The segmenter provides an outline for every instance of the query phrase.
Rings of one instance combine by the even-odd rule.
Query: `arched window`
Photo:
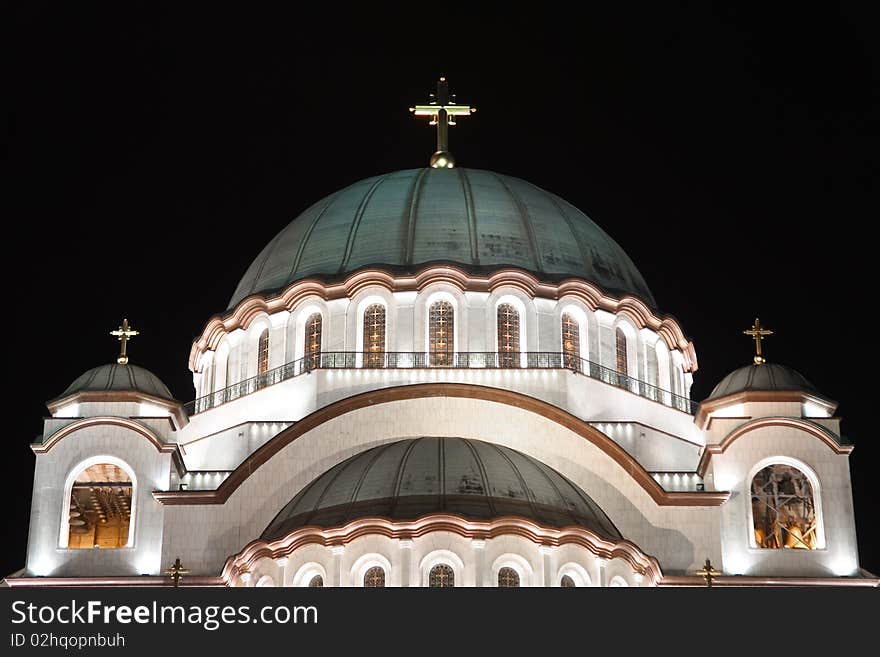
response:
[[[383,568],[379,566],[374,566],[367,570],[364,575],[364,587],[370,588],[373,587],[385,587],[385,572]]]
[[[437,301],[430,306],[429,313],[429,347],[430,365],[435,366],[453,366],[454,352],[454,310],[452,304],[447,301]]]
[[[616,338],[616,358],[617,372],[625,376],[627,375],[627,345],[626,336],[623,330],[618,327],[615,332]]]
[[[129,544],[132,496],[132,480],[122,468],[112,464],[102,463],[89,466],[77,475],[72,485],[68,521],[69,530],[67,547],[73,549],[104,548],[122,548]]]
[[[520,587],[520,580],[518,572],[514,569],[509,567],[502,567],[498,573],[498,587],[503,588],[513,588]]]
[[[568,575],[564,575],[561,579],[560,583],[560,587],[576,587],[574,580]]]
[[[450,588],[454,587],[454,571],[449,565],[443,564],[437,564],[429,571],[429,588]]]
[[[308,588],[322,588],[324,584],[323,583],[323,577],[320,575],[314,575],[310,580],[308,584]]]
[[[520,358],[520,315],[513,305],[504,302],[497,307],[497,338],[499,367],[518,367]]]
[[[306,370],[314,369],[320,366],[320,362],[322,331],[322,317],[320,313],[313,313],[305,321],[304,366]]]
[[[365,309],[363,317],[363,335],[364,367],[383,367],[384,363],[386,325],[386,310],[383,304],[371,304]]]
[[[785,548],[800,549],[816,549],[818,545],[818,528],[812,486],[806,475],[794,466],[781,464],[771,464],[759,471],[751,481],[753,525],[755,544],[758,548],[775,549]]]
[[[562,325],[561,323],[562,337],[563,366],[577,371],[580,369],[580,329],[579,324],[575,318],[569,313],[562,314]]]
[[[257,373],[261,375],[266,373],[269,368],[269,331],[267,327],[260,335],[258,343]]]

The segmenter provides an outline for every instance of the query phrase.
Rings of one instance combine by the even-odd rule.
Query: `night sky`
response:
[[[241,275],[265,244],[299,212],[326,195],[367,176],[425,165],[434,147],[434,130],[409,115],[407,107],[425,101],[440,74],[478,112],[451,130],[451,147],[460,165],[518,176],[565,198],[588,214],[627,251],[646,279],[663,313],[674,316],[695,344],[699,362],[692,396],[702,400],[724,374],[751,361],[754,346],[742,333],[757,316],[777,333],[766,342],[767,359],[794,367],[840,405],[844,436],[856,444],[851,463],[861,565],[880,573],[874,470],[880,451],[872,425],[878,399],[875,313],[877,250],[865,231],[878,219],[879,61],[872,20],[855,8],[795,9],[694,6],[686,9],[622,7],[571,14],[548,7],[516,15],[508,4],[479,16],[471,3],[433,3],[385,12],[372,2],[362,15],[335,5],[327,15],[157,9],[153,4],[27,3],[8,24],[12,47],[6,93],[7,178],[4,270],[7,336],[5,418],[7,510],[0,577],[24,566],[34,459],[28,444],[41,432],[45,405],[84,370],[114,360],[119,344],[107,334],[126,316],[142,334],[131,342],[132,361],[157,373],[183,402],[194,396],[187,360],[192,341],[212,315],[224,310]]]

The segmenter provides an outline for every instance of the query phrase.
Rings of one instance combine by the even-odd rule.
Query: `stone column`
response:
[[[598,571],[598,587],[607,587],[606,567],[608,562],[608,559],[597,559]]]
[[[539,585],[546,587],[551,587],[552,583],[551,579],[552,575],[551,556],[553,548],[550,546],[541,545],[539,548],[539,553],[541,556],[541,571],[538,579]]]
[[[345,550],[344,546],[337,545],[331,547],[331,552],[333,556],[333,571],[331,575],[332,580],[331,585],[334,587],[340,587],[344,586],[343,579],[343,574],[342,570],[343,566],[343,557]]]
[[[418,586],[419,583],[411,584],[412,560],[412,553],[413,541],[410,539],[399,539],[401,571],[401,587]]]
[[[485,540],[475,539],[470,542],[473,550],[473,557],[475,576],[474,587],[481,587],[485,586],[485,575],[484,571],[485,567]]]
[[[278,580],[276,586],[280,587],[284,587],[288,585],[286,581],[286,569],[289,561],[287,557],[282,557],[275,561],[278,571]]]

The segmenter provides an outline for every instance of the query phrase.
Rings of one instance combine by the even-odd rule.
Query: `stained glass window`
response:
[[[305,326],[304,363],[306,369],[310,370],[320,366],[320,360],[322,333],[322,317],[320,313],[314,313],[306,319]]]
[[[580,370],[580,337],[579,324],[575,318],[569,313],[562,314],[562,337],[563,363],[564,367],[576,370]]]
[[[756,474],[751,483],[752,508],[754,524],[753,528],[755,543],[758,548],[775,549],[787,548],[798,549],[816,549],[818,543],[817,536],[817,524],[812,487],[806,475],[795,467],[781,464],[774,464],[764,468]]]
[[[69,549],[112,548],[123,548],[127,546],[129,537],[132,499],[132,481],[128,474],[121,468],[115,465],[103,463],[90,466],[82,471],[76,476],[71,491],[68,519],[68,545]]]
[[[498,586],[501,588],[514,588],[520,586],[520,580],[519,575],[515,569],[508,567],[502,567],[498,573]]]
[[[438,564],[431,568],[429,575],[429,588],[450,588],[454,587],[454,571],[449,565],[443,564]]]
[[[429,312],[429,342],[430,362],[431,366],[453,366],[454,350],[454,310],[452,304],[446,301],[438,301],[431,305]]]
[[[260,335],[258,343],[258,374],[265,374],[269,368],[269,330],[265,329]]]
[[[577,587],[574,581],[569,575],[565,575],[561,578],[560,587]]]
[[[505,303],[499,305],[497,309],[497,335],[499,367],[518,367],[520,356],[520,319],[518,311],[510,304]]]
[[[627,375],[627,347],[626,336],[624,332],[621,328],[617,328],[615,333],[616,337],[616,360],[617,370],[620,374]]]
[[[385,573],[384,568],[377,566],[368,569],[364,576],[364,587],[385,587]]]
[[[315,575],[310,579],[308,586],[310,588],[322,588],[324,584],[323,583],[323,577],[320,575]]]
[[[383,304],[372,304],[365,309],[363,319],[363,337],[364,367],[383,367],[384,363],[386,323],[386,310]]]

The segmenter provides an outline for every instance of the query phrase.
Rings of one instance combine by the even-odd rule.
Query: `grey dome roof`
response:
[[[125,365],[113,363],[97,367],[89,370],[80,376],[60,395],[59,399],[78,392],[131,391],[135,391],[172,401],[176,401],[167,387],[155,374],[144,368],[130,364]]]
[[[340,463],[310,483],[289,502],[262,533],[263,540],[275,540],[303,526],[335,527],[363,517],[382,517],[397,520],[413,520],[432,513],[454,514],[479,521],[504,516],[520,516],[549,527],[582,526],[608,539],[622,539],[621,535],[599,506],[575,484],[548,466],[515,450],[481,441],[458,438],[423,437],[398,441],[367,450]]]
[[[751,365],[740,368],[725,376],[715,387],[706,401],[744,391],[800,391],[824,397],[805,377],[798,372],[786,366],[774,363],[767,363],[760,365]]]
[[[586,279],[613,295],[633,295],[654,307],[655,301],[639,271],[620,246],[582,212],[564,200],[525,181],[485,170],[425,168],[399,171],[359,181],[315,203],[296,218],[269,243],[248,268],[230,300],[230,309],[251,294],[278,291],[297,280],[312,276],[333,281],[365,266],[378,266],[402,273],[412,273],[429,262],[455,263],[471,273],[485,273],[507,265],[533,272],[544,281],[572,277]]]

